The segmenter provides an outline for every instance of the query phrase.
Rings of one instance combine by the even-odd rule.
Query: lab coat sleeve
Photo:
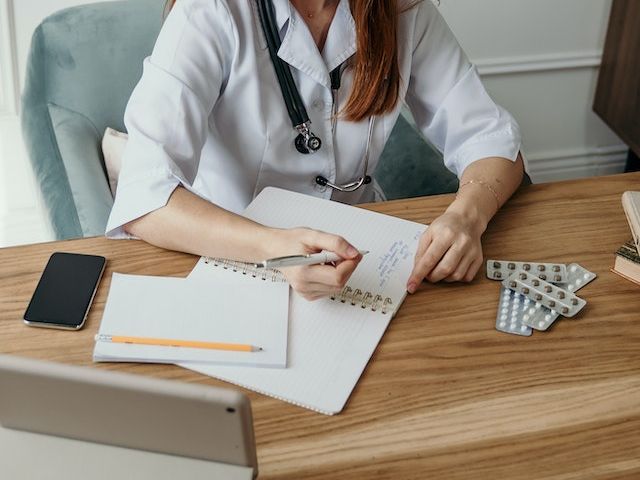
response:
[[[520,129],[516,121],[505,109],[494,103],[483,86],[476,69],[470,62],[438,10],[430,0],[423,0],[417,7],[411,71],[406,99],[417,125],[428,140],[443,153],[446,167],[460,177],[468,165],[477,160],[489,157],[502,157],[515,162],[521,145]]]
[[[151,55],[144,60],[142,77],[133,92],[126,107],[124,120],[130,138],[124,152],[115,200],[106,228],[106,235],[111,238],[130,238],[122,227],[127,223],[165,205],[173,191],[180,184],[191,191],[198,169],[201,151],[206,139],[209,115],[228,77],[234,43],[234,30],[230,15],[222,0],[179,0],[164,23]]]

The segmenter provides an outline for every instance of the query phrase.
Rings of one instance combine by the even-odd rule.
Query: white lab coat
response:
[[[338,120],[334,136],[331,132],[332,99],[329,72],[352,56],[356,50],[356,31],[348,0],[340,1],[321,54],[303,19],[288,0],[273,0],[283,43],[277,55],[289,64],[312,123],[312,131],[322,139],[323,146],[316,154],[302,155],[293,147],[295,137],[260,26],[255,0],[179,0],[164,24],[151,56],[144,60],[143,74],[127,105],[124,119],[129,135],[115,200],[107,226],[107,236],[114,238],[128,237],[121,226],[164,205],[178,184],[225,209],[240,213],[265,186],[274,186],[353,204],[374,200],[374,183],[351,193],[336,192],[314,183],[319,173],[338,185],[361,177],[369,120],[356,123]],[[400,112],[402,102],[406,102],[423,134],[443,153],[446,166],[459,176],[471,162],[494,155],[515,161],[521,144],[519,127],[510,114],[492,101],[483,87],[475,67],[469,61],[432,1],[426,0],[400,15],[398,34],[402,100],[393,111],[375,120],[368,171],[371,175]],[[338,106],[345,106],[352,84],[352,71],[344,70]]]

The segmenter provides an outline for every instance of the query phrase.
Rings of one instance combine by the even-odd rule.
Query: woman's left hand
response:
[[[433,283],[443,280],[449,282],[462,281],[469,282],[473,280],[483,261],[481,238],[486,226],[461,212],[450,209],[432,222],[420,239],[414,262],[414,267],[407,284],[408,293],[414,293],[424,278]]]

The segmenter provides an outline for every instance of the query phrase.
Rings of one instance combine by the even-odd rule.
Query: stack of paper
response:
[[[114,273],[98,336],[123,336],[150,339],[160,339],[253,345],[262,349],[254,352],[232,351],[212,349],[117,343],[105,341],[95,341],[94,361],[127,361],[160,363],[193,362],[201,364],[219,364],[284,368],[286,364],[288,321],[288,301],[289,289],[286,284],[273,283],[263,284],[255,283],[238,288],[237,282],[221,282],[214,285],[209,282],[189,281],[179,278],[126,275]]]

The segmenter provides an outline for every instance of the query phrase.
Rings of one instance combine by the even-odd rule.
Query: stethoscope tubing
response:
[[[281,42],[277,26],[275,11],[272,0],[257,0],[260,21],[265,37],[272,62],[285,104],[287,108],[294,129],[303,135],[309,136],[310,118],[298,91],[289,66],[277,55]],[[322,176],[317,176],[315,180],[318,185],[325,186],[343,192],[353,192],[363,185],[371,182],[371,177],[367,175],[371,142],[374,126],[375,116],[370,116],[364,158],[364,173],[358,180],[338,186]],[[335,131],[337,119],[337,93],[340,87],[341,67],[339,66],[330,73],[333,94],[332,133],[335,137]],[[318,141],[318,149],[321,141],[315,137]]]

